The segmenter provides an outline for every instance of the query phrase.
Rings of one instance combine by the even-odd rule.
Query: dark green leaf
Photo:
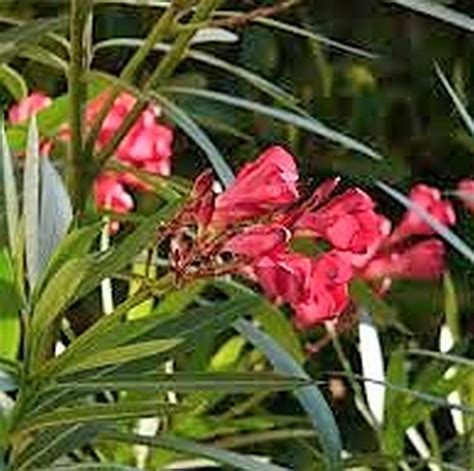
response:
[[[257,102],[213,91],[201,89],[182,87],[165,87],[159,90],[162,94],[167,93],[175,95],[188,95],[222,103],[230,106],[247,110],[262,114],[281,121],[286,122],[305,130],[321,136],[351,150],[359,152],[377,160],[382,159],[381,155],[366,145],[348,136],[330,128],[314,118],[270,106]]]
[[[266,372],[234,373],[178,372],[173,374],[159,373],[153,373],[145,375],[125,375],[112,381],[102,380],[88,380],[71,383],[58,383],[50,388],[54,390],[67,389],[89,392],[99,392],[104,390],[129,391],[174,391],[178,392],[215,391],[232,393],[245,392],[252,392],[264,390],[276,391],[281,390],[291,390],[308,382],[300,378],[293,378],[279,374]]]

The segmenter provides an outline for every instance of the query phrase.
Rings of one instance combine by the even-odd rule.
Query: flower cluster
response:
[[[158,107],[149,105],[142,113],[118,147],[115,153],[115,157],[121,164],[130,168],[155,175],[168,176],[171,170],[171,164],[173,133],[171,129],[157,122],[160,112]],[[129,212],[134,206],[134,201],[128,189],[147,190],[147,185],[130,172],[116,172],[108,171],[98,176],[94,184],[94,193],[96,204],[99,209],[109,210],[121,214]],[[96,150],[102,150],[116,133],[136,103],[136,99],[128,93],[121,93],[115,100],[101,127],[96,144]],[[11,108],[9,114],[9,121],[14,124],[19,124],[29,119],[31,115],[51,105],[53,100],[41,93],[35,92]],[[105,91],[89,103],[86,110],[86,124],[91,126],[108,97],[109,92]],[[69,130],[65,125],[58,134],[58,138],[65,139],[69,138]],[[49,153],[52,141],[44,141],[41,147],[41,153]]]
[[[277,302],[289,304],[293,308],[296,324],[304,328],[339,316],[349,304],[349,283],[355,276],[372,281],[405,277],[423,279],[437,278],[443,270],[444,245],[434,237],[434,231],[412,210],[407,211],[398,225],[392,231],[390,222],[377,212],[373,201],[362,189],[352,188],[333,196],[339,183],[338,179],[328,181],[322,185],[306,200],[301,201],[298,186],[298,173],[294,158],[283,147],[270,147],[255,161],[244,166],[231,186],[219,195],[214,194],[211,174],[207,171],[197,179],[188,204],[181,216],[181,223],[194,224],[198,229],[194,249],[190,242],[183,243],[182,234],[174,239],[173,264],[178,274],[191,270],[207,275],[210,270],[202,268],[213,263],[218,266],[218,258],[210,263],[210,254],[218,255],[222,261],[226,254],[232,254],[232,262],[227,264],[229,273],[238,271],[258,283],[269,298]],[[442,199],[439,190],[423,185],[417,185],[411,190],[410,199],[443,224],[452,225],[455,221],[455,214],[450,203]],[[317,254],[312,256],[293,250],[294,242],[303,237],[311,237]],[[193,266],[197,259],[192,256],[199,253],[200,261]]]
[[[349,306],[349,283],[356,277],[369,281],[383,292],[395,278],[433,279],[441,275],[444,265],[444,247],[430,226],[413,210],[408,210],[394,229],[390,221],[378,212],[372,198],[358,187],[339,191],[339,178],[322,183],[307,199],[300,196],[298,170],[293,156],[282,147],[274,146],[266,150],[254,161],[245,165],[238,174],[233,184],[219,194],[215,193],[213,173],[207,170],[196,179],[190,197],[180,213],[167,227],[166,235],[170,240],[170,264],[178,280],[230,273],[240,273],[257,283],[271,300],[290,305],[294,311],[296,324],[303,328],[337,317]],[[114,156],[123,166],[157,175],[170,175],[173,134],[169,128],[158,124],[159,108],[148,106],[117,148]],[[135,205],[128,189],[147,190],[147,185],[129,171],[107,171],[98,176],[94,184],[94,195],[98,207],[121,213],[129,212]],[[455,215],[451,204],[442,198],[437,189],[419,183],[410,191],[410,198],[415,206],[421,208],[442,224],[449,226],[455,224]],[[96,145],[99,152],[113,137],[135,104],[135,98],[123,92],[115,100],[101,127]],[[21,123],[33,113],[50,105],[52,100],[36,92],[10,110],[10,122]],[[86,124],[92,125],[108,96],[106,91],[86,107]],[[312,255],[296,250],[300,239],[311,240]],[[474,182],[463,182],[461,190],[474,192]],[[63,139],[68,137],[69,131],[65,127],[60,134]]]

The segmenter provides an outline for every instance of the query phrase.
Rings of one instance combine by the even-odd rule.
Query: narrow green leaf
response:
[[[71,361],[78,361],[83,357],[98,353],[105,348],[111,348],[126,344],[131,341],[138,342],[145,342],[160,339],[174,339],[179,338],[183,339],[182,346],[191,350],[196,343],[196,339],[204,332],[219,332],[249,308],[256,303],[255,297],[248,296],[234,299],[211,307],[199,308],[177,315],[167,317],[152,315],[132,321],[120,322],[128,310],[128,305],[123,309],[119,305],[114,313],[101,319],[71,344],[64,353],[52,361],[68,365]],[[107,373],[114,373],[116,369],[112,369]]]
[[[103,437],[110,440],[128,443],[133,443],[168,449],[187,454],[205,457],[212,460],[234,468],[249,471],[283,471],[286,469],[272,464],[262,462],[238,453],[201,444],[180,438],[170,436],[148,437],[138,435],[115,432],[106,432]]]
[[[304,386],[294,392],[301,405],[307,413],[317,434],[324,453],[325,464],[328,470],[342,470],[342,463],[341,459],[342,447],[339,431],[332,413],[322,394],[316,386]],[[234,324],[235,328],[250,342],[266,356],[278,372],[300,378],[309,380],[310,378],[296,361],[269,336],[257,328],[252,323],[239,318]]]
[[[0,253],[0,357],[14,361],[17,357],[21,339],[21,329],[20,312],[21,302],[15,286],[15,276],[12,264],[6,249],[3,249]]]
[[[256,88],[284,104],[290,106],[295,104],[296,98],[278,86],[262,77],[244,68],[235,65],[213,55],[196,50],[191,49],[186,52],[185,58],[191,59],[222,70],[244,80]],[[112,47],[139,47],[143,42],[143,40],[134,38],[115,38],[98,43],[95,47],[95,50]],[[170,50],[172,46],[162,43],[154,45],[154,50],[166,52]]]
[[[116,422],[122,420],[150,417],[154,417],[173,410],[173,406],[162,401],[152,400],[146,401],[125,401],[117,403],[105,404],[97,404],[83,405],[66,408],[58,408],[52,412],[26,417],[17,426],[12,433],[17,434],[25,434],[51,427],[74,424],[95,423],[106,421]]]
[[[54,385],[50,389],[55,390],[68,389],[93,393],[105,390],[126,391],[144,391],[155,392],[172,390],[177,392],[214,391],[232,393],[254,392],[263,390],[276,391],[291,390],[306,384],[306,380],[299,378],[294,378],[274,373],[265,372],[237,373],[178,372],[172,374],[160,373],[125,375],[114,380],[81,380],[73,383],[61,382]]]
[[[460,341],[462,338],[462,334],[460,328],[459,308],[455,285],[450,273],[446,272],[443,277],[444,295],[444,307],[446,322],[455,343]]]
[[[3,174],[3,184],[4,188],[6,205],[7,225],[10,249],[12,253],[15,253],[16,243],[18,236],[19,207],[15,173],[10,151],[5,132],[4,123],[2,119],[0,126],[0,149]]]
[[[39,274],[42,274],[48,264],[51,256],[54,251],[66,234],[73,217],[72,212],[72,205],[68,194],[61,177],[52,164],[47,156],[42,156],[40,165],[41,175],[41,207],[39,225],[39,241],[38,266]]]
[[[461,366],[469,367],[470,368],[474,368],[474,360],[464,357],[457,355],[446,353],[440,353],[440,352],[421,349],[411,349],[406,352],[411,355],[423,356],[425,357],[434,359],[443,362],[452,363]]]
[[[217,175],[223,184],[227,187],[234,179],[234,175],[232,170],[220,152],[207,135],[185,110],[181,108],[172,101],[162,95],[155,92],[150,92],[150,95],[163,107],[164,111],[175,124],[183,129],[186,133],[206,154]]]
[[[386,452],[396,457],[400,457],[403,455],[405,431],[402,426],[401,416],[399,411],[403,409],[406,397],[395,390],[391,388],[387,388],[385,397],[384,426],[382,432],[384,439],[384,443],[387,448]],[[408,380],[404,353],[400,350],[395,350],[390,356],[387,369],[387,383],[394,384],[406,388],[408,384]]]
[[[2,64],[0,67],[0,81],[5,87],[16,101],[19,101],[24,98],[28,95],[28,88],[25,81],[19,72],[10,66],[6,64]]]
[[[33,290],[38,275],[39,245],[39,197],[40,187],[39,167],[40,163],[39,148],[39,137],[36,119],[33,115],[29,125],[23,185],[23,211],[25,223],[26,251],[26,264],[28,279],[30,285],[30,289]]]
[[[474,19],[468,16],[441,4],[428,0],[385,0],[387,1],[404,7],[419,13],[424,14],[452,25],[471,32],[474,32]]]
[[[67,17],[63,16],[53,18],[46,18],[31,20],[22,24],[10,28],[0,34],[0,59],[4,62],[18,53],[22,47],[28,44],[36,42],[43,36],[66,26],[67,24]]]
[[[53,469],[52,463],[61,457],[77,449],[93,440],[100,430],[101,426],[97,424],[81,424],[69,426],[55,427],[42,431],[35,436],[35,439],[30,442],[15,459],[13,465],[16,470],[21,471],[33,470],[37,471],[41,467],[45,467],[49,470]]]
[[[309,30],[307,26],[304,28],[276,20],[272,18],[257,17],[254,21],[256,23],[296,35],[324,45],[346,53],[369,59],[376,59],[380,57],[376,54],[364,49],[337,41]],[[222,12],[223,14],[227,14],[227,12]]]
[[[101,350],[100,355],[94,355],[80,359],[76,362],[72,362],[60,370],[53,369],[55,364],[53,359],[51,364],[46,364],[38,373],[39,376],[49,377],[54,374],[57,375],[65,375],[81,371],[95,369],[110,365],[118,365],[135,360],[156,355],[167,351],[179,345],[183,340],[177,338],[173,339],[156,340],[128,345],[112,349]]]
[[[305,130],[321,136],[351,150],[359,152],[376,160],[381,160],[382,156],[378,153],[366,145],[348,136],[330,128],[321,122],[312,117],[305,116],[281,109],[269,106],[261,103],[240,98],[213,91],[208,90],[184,87],[164,87],[159,90],[162,93],[168,93],[174,95],[184,95],[193,96],[222,103],[231,106],[251,111],[268,116],[272,118],[292,124]]]
[[[456,108],[468,131],[474,136],[474,121],[467,110],[463,102],[454,89],[443,72],[439,65],[435,61],[434,65],[436,73],[441,82],[448,94],[452,100]]]
[[[57,320],[74,298],[81,283],[89,273],[91,266],[91,261],[88,257],[81,259],[72,259],[65,263],[51,279],[40,296],[36,304],[33,309],[33,314],[31,326],[31,333],[35,341],[35,347],[39,349],[43,340],[43,335],[51,326],[53,322]],[[32,357],[36,360],[39,359]]]
[[[384,182],[378,181],[376,185],[380,188],[394,199],[407,208],[414,211],[417,215],[448,243],[471,262],[474,263],[474,252],[463,240],[447,227],[440,222],[420,206],[414,203],[408,198],[392,187]]]

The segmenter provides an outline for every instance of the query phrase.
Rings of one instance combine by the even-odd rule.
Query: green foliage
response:
[[[469,227],[452,232],[404,197],[406,184],[423,176],[434,182],[449,173],[446,187],[465,174],[472,150],[473,121],[469,113],[470,46],[463,35],[474,32],[473,19],[462,12],[462,2],[410,0],[339,2],[302,3],[271,18],[265,9],[243,16],[244,5],[215,1],[100,0],[94,2],[75,0],[57,6],[52,19],[47,5],[16,4],[20,18],[1,16],[0,47],[0,97],[4,103],[24,98],[30,89],[43,88],[55,97],[51,106],[39,112],[28,124],[2,125],[0,140],[6,230],[0,257],[0,470],[124,470],[163,468],[185,457],[202,457],[222,466],[248,470],[319,469],[419,469],[439,465],[448,469],[473,469],[474,392],[472,351],[471,282],[459,267],[474,261]],[[439,309],[431,309],[439,286],[402,288],[397,295],[379,296],[377,287],[358,281],[350,287],[355,309],[362,305],[374,319],[387,365],[383,381],[358,374],[359,356],[352,333],[318,330],[301,334],[288,319],[285,306],[275,306],[244,284],[223,276],[216,280],[180,280],[171,275],[162,248],[168,243],[166,230],[184,205],[191,183],[178,177],[150,182],[154,196],[136,195],[137,214],[117,217],[122,227],[105,250],[98,241],[112,215],[98,215],[91,206],[90,189],[99,171],[123,171],[110,158],[147,102],[158,104],[164,119],[177,127],[175,174],[194,175],[209,163],[225,186],[233,181],[234,171],[266,142],[284,142],[299,154],[305,178],[338,172],[356,181],[376,185],[384,194],[388,212],[398,213],[394,202],[411,209],[457,251],[450,275],[446,275]],[[101,117],[122,89],[137,97],[137,104],[117,134],[100,150],[95,142],[102,118],[85,127],[84,104],[110,86],[113,91]],[[361,383],[381,385],[386,404],[382,423],[374,423]],[[428,465],[407,442],[407,430],[421,431],[423,426],[430,455]],[[455,347],[447,353],[438,353],[439,311],[452,333]],[[465,435],[451,430],[446,411],[462,413]],[[51,157],[40,156],[43,139],[57,139]],[[141,431],[145,417],[157,428],[150,437]],[[97,299],[109,296],[115,308],[109,313]],[[353,21],[358,7],[369,20]],[[71,148],[57,135],[72,134]],[[23,174],[23,190],[18,192],[16,175]],[[452,393],[459,393],[460,402],[452,402]],[[144,459],[133,445],[142,445]],[[15,158],[26,149],[24,161]],[[329,38],[348,36],[347,42]]]

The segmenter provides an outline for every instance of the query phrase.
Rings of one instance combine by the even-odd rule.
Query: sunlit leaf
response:
[[[2,64],[0,67],[0,81],[5,87],[16,101],[19,101],[27,96],[28,90],[26,83],[20,73],[10,66],[6,64]]]

